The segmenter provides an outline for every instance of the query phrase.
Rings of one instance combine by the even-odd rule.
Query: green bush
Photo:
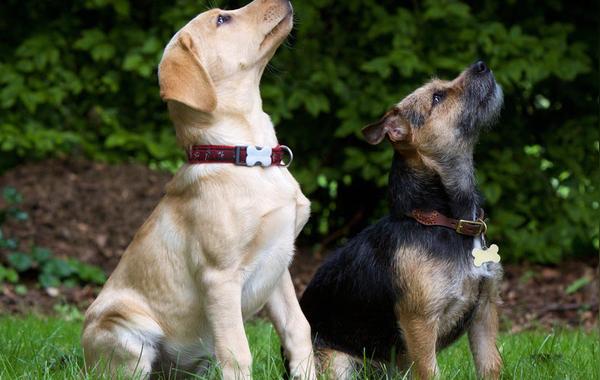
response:
[[[359,136],[360,127],[378,117],[391,105],[432,76],[452,77],[480,56],[488,62],[505,91],[506,100],[501,123],[481,140],[477,150],[478,178],[486,198],[491,221],[490,238],[500,243],[507,259],[556,262],[570,255],[590,254],[598,250],[598,132],[597,105],[598,63],[597,2],[577,5],[559,1],[476,1],[428,0],[420,2],[308,0],[295,2],[298,24],[286,48],[281,49],[266,74],[262,89],[265,106],[277,125],[281,141],[293,147],[298,158],[292,170],[313,202],[313,217],[304,235],[312,244],[337,231],[353,231],[385,212],[385,186],[392,152],[389,146],[369,147]],[[0,24],[0,154],[5,169],[23,160],[59,154],[83,154],[94,159],[114,162],[137,160],[158,168],[176,170],[183,158],[157,91],[156,68],[163,47],[176,30],[208,5],[189,0],[159,1],[97,0],[56,2],[4,0],[0,12],[5,16]],[[241,5],[240,1],[218,1],[232,8]]]

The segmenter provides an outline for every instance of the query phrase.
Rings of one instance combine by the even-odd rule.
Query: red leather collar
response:
[[[291,163],[293,159],[293,153],[287,146],[281,145],[271,148],[267,147],[265,148],[250,146],[233,146],[211,145],[197,145],[192,147],[187,151],[188,159],[188,163],[193,164],[229,163],[240,166],[260,166],[264,167],[273,166],[279,166],[288,167]],[[286,152],[289,157],[289,162],[284,162]]]
[[[469,220],[459,220],[450,218],[436,211],[413,210],[409,216],[413,218],[421,224],[428,226],[440,226],[449,228],[454,230],[458,233],[463,235],[474,236],[485,235],[488,227],[484,221],[484,213],[483,209],[480,209],[478,215],[477,220],[473,221]]]

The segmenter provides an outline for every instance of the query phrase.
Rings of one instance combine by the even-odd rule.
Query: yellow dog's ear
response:
[[[212,80],[200,61],[197,49],[195,47],[191,36],[187,33],[182,33],[178,38],[173,47],[166,51],[159,66],[159,81],[161,98],[165,101],[173,100],[184,104],[196,110],[209,113],[215,110],[217,103],[215,88]]]

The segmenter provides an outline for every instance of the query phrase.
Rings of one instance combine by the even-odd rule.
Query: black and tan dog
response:
[[[481,128],[492,123],[496,118],[502,105],[502,92],[489,68],[482,62],[477,62],[452,81],[433,80],[401,101],[378,122],[363,128],[363,134],[369,143],[378,144],[387,136],[395,150],[389,182],[390,215],[366,229],[328,258],[307,288],[301,300],[301,306],[311,325],[322,368],[338,379],[350,377],[355,358],[367,357],[382,362],[394,360],[402,367],[412,366],[419,378],[430,378],[437,373],[436,352],[446,347],[467,331],[478,374],[487,378],[498,378],[502,361],[496,346],[498,289],[502,271],[499,264],[488,262],[477,268],[471,251],[481,247],[485,224],[481,221],[480,200],[474,179],[473,150]]]

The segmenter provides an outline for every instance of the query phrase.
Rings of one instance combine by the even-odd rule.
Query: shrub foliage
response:
[[[543,2],[510,0],[473,2],[446,0],[404,1],[346,0],[296,0],[297,25],[286,47],[280,50],[264,78],[262,90],[265,106],[277,125],[280,140],[293,147],[297,156],[293,171],[313,202],[313,217],[304,234],[312,242],[351,233],[385,212],[385,188],[392,152],[389,146],[369,147],[359,136],[361,126],[379,117],[387,108],[432,76],[452,77],[477,58],[485,58],[505,90],[506,100],[500,125],[483,137],[477,149],[478,179],[487,200],[491,239],[504,245],[504,258],[553,262],[574,254],[590,254],[598,249],[598,133],[597,104],[598,65],[597,2],[575,5],[557,0]],[[165,44],[177,29],[209,5],[198,1],[98,0],[50,2],[35,0],[4,0],[0,6],[2,42],[0,46],[0,158],[4,169],[24,160],[60,154],[79,154],[111,162],[135,159],[161,169],[175,170],[183,160],[158,92],[156,68]],[[216,5],[241,6],[243,1],[216,1]]]

